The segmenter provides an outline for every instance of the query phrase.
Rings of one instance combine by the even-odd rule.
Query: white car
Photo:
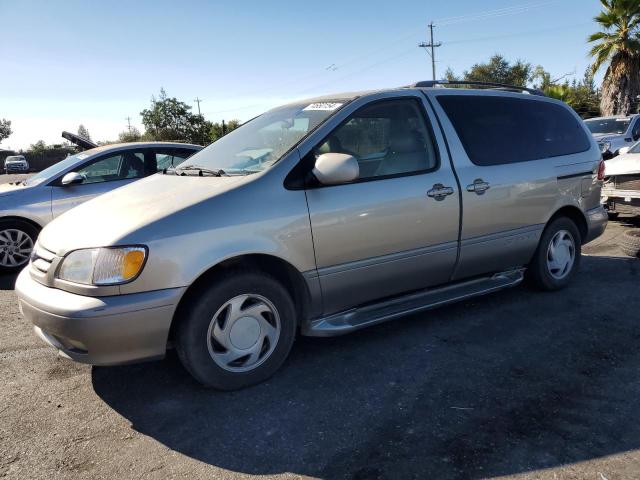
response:
[[[640,115],[635,114],[627,116],[599,117],[585,120],[586,125],[599,145],[604,160],[608,160],[620,154],[621,149],[627,147],[631,146],[640,139]]]
[[[621,148],[618,156],[606,162],[605,173],[605,181],[602,191],[602,202],[607,210],[610,218],[615,218],[621,213],[626,213],[640,215],[640,141],[631,147],[625,147]]]
[[[26,159],[23,155],[15,155],[6,157],[4,167],[6,173],[19,172],[27,172],[29,169],[29,165]]]

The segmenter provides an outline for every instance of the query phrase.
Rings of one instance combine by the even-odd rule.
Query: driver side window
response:
[[[374,103],[359,110],[333,132],[316,150],[316,155],[327,153],[344,153],[354,156],[358,161],[360,168],[360,180],[402,174],[409,174],[436,169],[438,162],[433,139],[420,107],[414,99],[399,99]]]
[[[98,160],[83,167],[77,171],[84,178],[81,184],[91,184],[111,181],[137,178],[141,178],[145,175],[144,164],[144,156],[142,152],[124,152],[98,159]]]

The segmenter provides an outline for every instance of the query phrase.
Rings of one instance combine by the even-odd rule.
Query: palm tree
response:
[[[636,110],[637,98],[640,93],[640,39],[639,35],[640,19],[640,0],[600,0],[604,10],[593,19],[602,27],[602,31],[592,34],[587,40],[594,43],[590,53],[594,58],[592,68],[594,73],[609,62],[602,86],[601,110],[603,115],[629,114]]]

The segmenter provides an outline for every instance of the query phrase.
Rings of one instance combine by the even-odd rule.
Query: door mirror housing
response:
[[[62,186],[76,185],[82,183],[84,179],[84,177],[80,174],[76,172],[69,172],[62,178],[61,183]]]
[[[623,155],[628,153],[630,149],[630,147],[623,147],[619,149],[619,155]]]
[[[351,155],[340,153],[324,153],[317,158],[312,172],[321,184],[326,185],[337,185],[352,182],[359,178],[359,165],[357,159]]]

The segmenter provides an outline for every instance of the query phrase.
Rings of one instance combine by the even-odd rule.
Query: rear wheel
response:
[[[261,272],[242,272],[236,271],[217,278],[214,284],[198,292],[192,305],[188,306],[185,317],[181,319],[177,332],[177,349],[179,357],[187,370],[202,384],[224,390],[234,390],[264,381],[280,367],[288,355],[295,338],[296,320],[294,304],[288,292],[277,280]]]
[[[21,220],[0,220],[0,272],[6,273],[18,271],[28,263],[38,234],[38,229],[29,223]]]
[[[526,276],[531,285],[541,290],[551,291],[563,288],[570,282],[579,266],[581,253],[581,238],[577,227],[573,221],[565,217],[559,217],[551,222],[544,231],[532,260],[527,269]]]

